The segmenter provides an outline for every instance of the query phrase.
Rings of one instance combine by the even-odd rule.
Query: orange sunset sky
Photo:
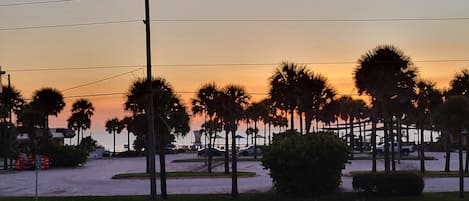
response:
[[[352,76],[358,57],[380,44],[392,44],[402,49],[418,66],[420,78],[434,80],[440,89],[447,87],[450,79],[459,71],[469,67],[469,19],[454,20],[439,20],[351,21],[316,22],[308,21],[220,21],[216,22],[160,21],[152,22],[153,75],[165,77],[188,105],[201,84],[213,81],[222,86],[229,83],[241,84],[248,92],[255,93],[252,100],[260,100],[268,90],[268,80],[279,62],[286,61],[304,63],[327,63],[323,64],[309,64],[308,68],[327,77],[331,84],[342,94],[356,94]],[[144,17],[144,0],[73,0],[39,4],[11,5],[20,2],[41,2],[41,0],[0,0],[0,64],[11,76],[12,85],[21,91],[25,98],[30,98],[33,92],[42,87],[52,87],[62,90],[68,104],[58,118],[53,118],[52,126],[64,127],[70,114],[70,107],[76,96],[127,92],[132,81],[145,75],[145,42],[144,25],[141,21]],[[151,0],[152,20],[202,19],[272,19],[276,20],[301,19],[406,19],[468,18],[469,4],[466,0],[393,0],[246,0]],[[124,95],[117,95],[85,97],[91,100],[96,109],[91,131],[95,133],[104,133],[103,125],[105,120],[115,116],[120,118],[125,115],[123,109]],[[130,21],[120,23],[96,25],[29,29],[17,29],[13,28],[119,21]],[[267,64],[259,65],[225,66],[219,65],[183,66],[186,64]],[[129,66],[120,68],[78,70],[74,67],[102,67],[106,66]],[[199,123],[192,122],[192,129],[199,129]],[[68,68],[68,70],[45,70],[53,68]],[[446,62],[427,62],[430,60],[443,60]],[[91,82],[96,83],[78,87]]]

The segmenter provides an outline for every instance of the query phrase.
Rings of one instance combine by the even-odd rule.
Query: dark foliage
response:
[[[64,146],[58,145],[52,142],[51,143],[47,145],[47,147],[43,146],[40,151],[40,155],[45,155],[49,157],[51,167],[75,167],[86,162],[88,155],[88,153],[74,146]]]
[[[265,168],[270,170],[270,174],[273,180],[276,191],[292,194],[317,196],[323,194],[335,191],[341,182],[341,171],[348,156],[348,150],[345,144],[339,139],[330,133],[314,133],[309,135],[289,134],[291,135],[283,134],[281,138],[276,138],[271,146],[265,148],[262,163]]]
[[[363,191],[366,193],[377,193],[375,194],[390,196],[388,195],[409,196],[414,196],[421,195],[424,188],[424,182],[422,176],[412,172],[393,172],[391,173],[365,173],[357,175],[353,177],[353,188],[358,191]]]

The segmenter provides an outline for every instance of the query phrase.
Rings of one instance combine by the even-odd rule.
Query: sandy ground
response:
[[[149,194],[149,180],[138,179],[126,180],[112,180],[111,178],[114,174],[133,172],[143,172],[145,167],[145,158],[140,157],[138,158],[120,158],[93,160],[89,161],[86,165],[80,168],[58,169],[53,169],[39,172],[39,194],[43,196],[57,196],[70,195],[74,196],[83,195],[134,195]],[[214,178],[212,179],[170,179],[167,181],[168,193],[173,194],[223,193],[231,193],[231,179],[227,178]],[[15,196],[34,195],[35,171],[13,171],[0,174],[0,196]],[[239,170],[256,172],[258,176],[249,178],[239,178],[239,192],[263,192],[272,189],[272,182],[268,174],[268,171],[264,170],[259,162],[239,162]],[[449,191],[458,191],[458,178],[426,178],[424,191],[428,192]],[[172,171],[193,170],[199,168],[204,164],[200,162],[190,163],[172,163],[171,160],[186,158],[194,158],[196,154],[176,154],[167,156],[167,170]],[[371,166],[371,161],[367,160],[357,160],[347,164],[342,173],[347,173],[353,170],[369,170]],[[427,153],[428,156],[435,156],[440,160],[426,161],[426,166],[428,170],[442,170],[444,166],[444,153]],[[398,169],[402,169],[411,170],[419,168],[419,161],[402,161],[397,165]],[[344,191],[353,191],[352,186],[352,178],[348,177],[343,177],[343,182],[340,188]],[[453,153],[451,158],[452,162],[451,166],[452,170],[457,168],[457,154]],[[377,161],[378,169],[383,169],[383,160]],[[469,177],[465,183],[466,190],[469,190]],[[223,171],[223,166],[219,166],[214,169],[217,171]],[[157,184],[159,189],[159,180]]]

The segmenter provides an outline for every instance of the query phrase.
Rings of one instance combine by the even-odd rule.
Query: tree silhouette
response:
[[[232,197],[238,197],[237,169],[237,159],[236,136],[236,132],[238,125],[239,120],[243,118],[244,107],[247,105],[249,98],[245,91],[242,87],[234,85],[229,85],[222,89],[222,94],[221,92],[220,98],[222,109],[222,115],[223,119],[228,120],[231,131],[232,147],[231,145],[232,157]]]
[[[113,134],[113,154],[114,156],[116,151],[115,146],[115,137],[116,133],[119,134],[120,134],[123,129],[123,127],[119,120],[117,118],[114,118],[107,120],[105,124],[105,129],[109,134]]]
[[[91,126],[91,117],[93,116],[94,112],[94,108],[92,104],[89,100],[85,99],[78,99],[73,103],[71,111],[72,112],[72,116],[67,120],[68,122],[68,127],[77,130],[78,134],[77,139],[77,147],[80,143],[80,141],[83,137],[84,130],[89,129]],[[81,132],[81,138],[80,137],[80,130]]]
[[[464,198],[464,177],[463,168],[462,137],[462,133],[463,129],[469,128],[469,99],[463,96],[450,96],[445,103],[438,108],[434,115],[437,124],[441,128],[445,130],[454,137],[457,138],[459,154],[459,194],[460,198]]]
[[[205,130],[209,137],[208,150],[212,150],[212,138],[215,133],[216,136],[216,129],[214,126],[214,122],[216,117],[218,101],[218,97],[220,93],[218,88],[215,83],[209,83],[204,85],[199,90],[196,98],[192,100],[192,111],[194,115],[202,115],[202,116],[206,115],[204,120],[205,122]],[[210,174],[212,171],[212,152],[208,151],[206,155],[208,158],[208,165],[207,169]]]
[[[304,79],[308,77],[308,72],[305,66],[298,65],[294,63],[283,62],[270,78],[270,90],[269,95],[274,104],[277,108],[286,112],[290,112],[290,129],[293,130],[294,128],[294,117],[295,111],[298,107],[299,103],[301,100],[301,91],[300,80]]]
[[[435,109],[442,104],[443,100],[442,99],[442,94],[435,87],[435,83],[428,81],[419,81],[417,84],[417,95],[414,103],[416,108],[415,107],[416,115],[416,125],[419,130],[420,128],[420,140],[421,144],[420,149],[420,169],[423,174],[425,172],[425,168],[424,145],[425,145],[424,140],[424,130],[429,124],[430,130],[433,123],[431,116]]]
[[[391,130],[392,110],[389,106],[394,102],[408,102],[415,93],[414,89],[415,85],[416,70],[409,57],[405,56],[403,52],[394,46],[387,45],[385,46],[379,46],[363,55],[359,60],[358,65],[354,73],[355,86],[360,94],[366,93],[372,97],[373,113],[381,112],[384,119],[385,159],[385,171],[390,172],[389,143],[389,131]],[[376,136],[372,136],[372,147],[376,146]],[[376,153],[373,153],[373,158],[375,158]]]
[[[56,89],[50,88],[43,88],[34,92],[32,100],[30,104],[33,110],[40,112],[43,116],[45,120],[45,128],[48,129],[49,127],[49,123],[48,116],[52,115],[56,116],[62,111],[65,106],[64,98],[63,97],[62,93]]]
[[[164,148],[167,144],[171,143],[175,136],[185,136],[190,131],[189,124],[189,116],[184,105],[174,91],[170,84],[164,78],[152,78],[153,101],[154,99],[153,105],[155,117],[155,128],[157,145],[159,154],[161,191],[163,197],[166,197],[167,192],[166,187],[166,170]],[[125,110],[133,112],[134,118],[143,114],[147,105],[146,93],[147,89],[146,79],[139,79],[134,81],[126,95],[127,99],[125,103]],[[145,134],[137,136],[144,136],[149,137]]]

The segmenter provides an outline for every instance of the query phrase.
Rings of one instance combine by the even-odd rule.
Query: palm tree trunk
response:
[[[459,196],[460,198],[464,198],[464,178],[463,165],[463,161],[462,144],[462,134],[460,133],[458,133],[459,139],[459,174]]]
[[[390,130],[389,134],[391,139],[391,163],[392,171],[396,171],[396,166],[395,157],[396,153],[394,143],[395,145],[394,132],[394,121],[393,123],[391,119],[390,128],[389,126]]]
[[[446,151],[445,164],[445,170],[443,171],[448,172],[450,171],[450,159],[451,155],[450,146],[451,145],[450,138],[450,134],[451,133],[447,132],[444,134],[445,138],[445,147]]]
[[[360,153],[363,153],[363,136],[362,131],[361,122],[359,119],[359,126],[358,124],[359,132],[359,144],[360,142],[359,147]]]
[[[268,126],[268,143],[270,146],[271,142],[271,124],[269,121]]]
[[[75,146],[79,146],[80,134],[80,128],[78,128],[77,131],[77,145]]]
[[[421,173],[425,173],[425,165],[424,148],[424,132],[423,125],[421,125],[420,134],[420,142],[421,140],[420,145],[421,145],[420,148],[420,169]]]
[[[350,136],[349,134],[350,140],[350,145],[351,152],[350,154],[352,160],[354,157],[353,150],[354,152],[354,135],[353,126],[354,128],[353,123],[353,117],[350,117]]]
[[[409,132],[409,126],[410,125],[406,124],[406,143],[409,143],[410,140],[409,135],[410,135]]]
[[[257,121],[254,121],[255,130],[254,135],[254,159],[257,159],[257,130],[258,132],[257,125]]]
[[[372,128],[371,139],[371,143],[370,141],[372,148],[372,172],[375,173],[376,173],[377,169],[376,158],[376,120],[377,122],[376,116],[375,107],[373,107],[372,120]]]
[[[302,112],[300,109],[299,113],[299,117],[300,129],[300,134],[303,135],[303,121]]]
[[[466,133],[465,138],[466,136],[465,140],[466,138],[466,156],[465,169],[465,173],[468,174],[469,174],[469,153],[468,155],[469,149],[469,137]]]
[[[236,144],[235,137],[236,129],[235,125],[236,121],[233,119],[231,120],[232,136],[232,190],[231,194],[234,198],[238,197],[239,194],[238,193],[237,168],[237,161]]]
[[[433,128],[430,128],[430,142],[432,145],[434,141],[433,138]]]
[[[164,151],[165,141],[165,134],[162,133],[164,132],[160,132],[159,153],[160,171],[160,181],[161,195],[162,199],[167,199],[167,193],[166,176],[166,172],[165,155]]]
[[[291,117],[290,130],[292,130],[293,132],[294,128],[294,109],[291,109]]]
[[[225,157],[224,164],[224,172],[225,174],[229,174],[229,152],[228,154],[229,150],[229,139],[228,141],[229,133],[229,129],[225,130],[225,148],[224,159]]]
[[[208,159],[207,168],[207,172],[210,173],[212,172],[212,150],[211,152],[212,148],[212,131],[210,128],[209,133],[209,141],[208,148],[209,146],[208,151],[206,148],[206,155]]]
[[[389,125],[388,118],[385,114],[384,121],[384,154],[385,172],[388,173],[389,173],[391,168],[390,165],[389,147],[389,138],[388,129]]]
[[[127,129],[127,133],[128,137],[127,135],[128,139],[128,145],[127,143],[128,148],[128,152],[130,152],[130,133]]]
[[[397,161],[399,165],[401,161],[402,151],[402,115],[398,115],[397,122],[397,136],[398,152],[398,156],[397,154],[398,159]]]
[[[113,131],[113,157],[115,154],[115,135],[116,135],[115,131]]]

